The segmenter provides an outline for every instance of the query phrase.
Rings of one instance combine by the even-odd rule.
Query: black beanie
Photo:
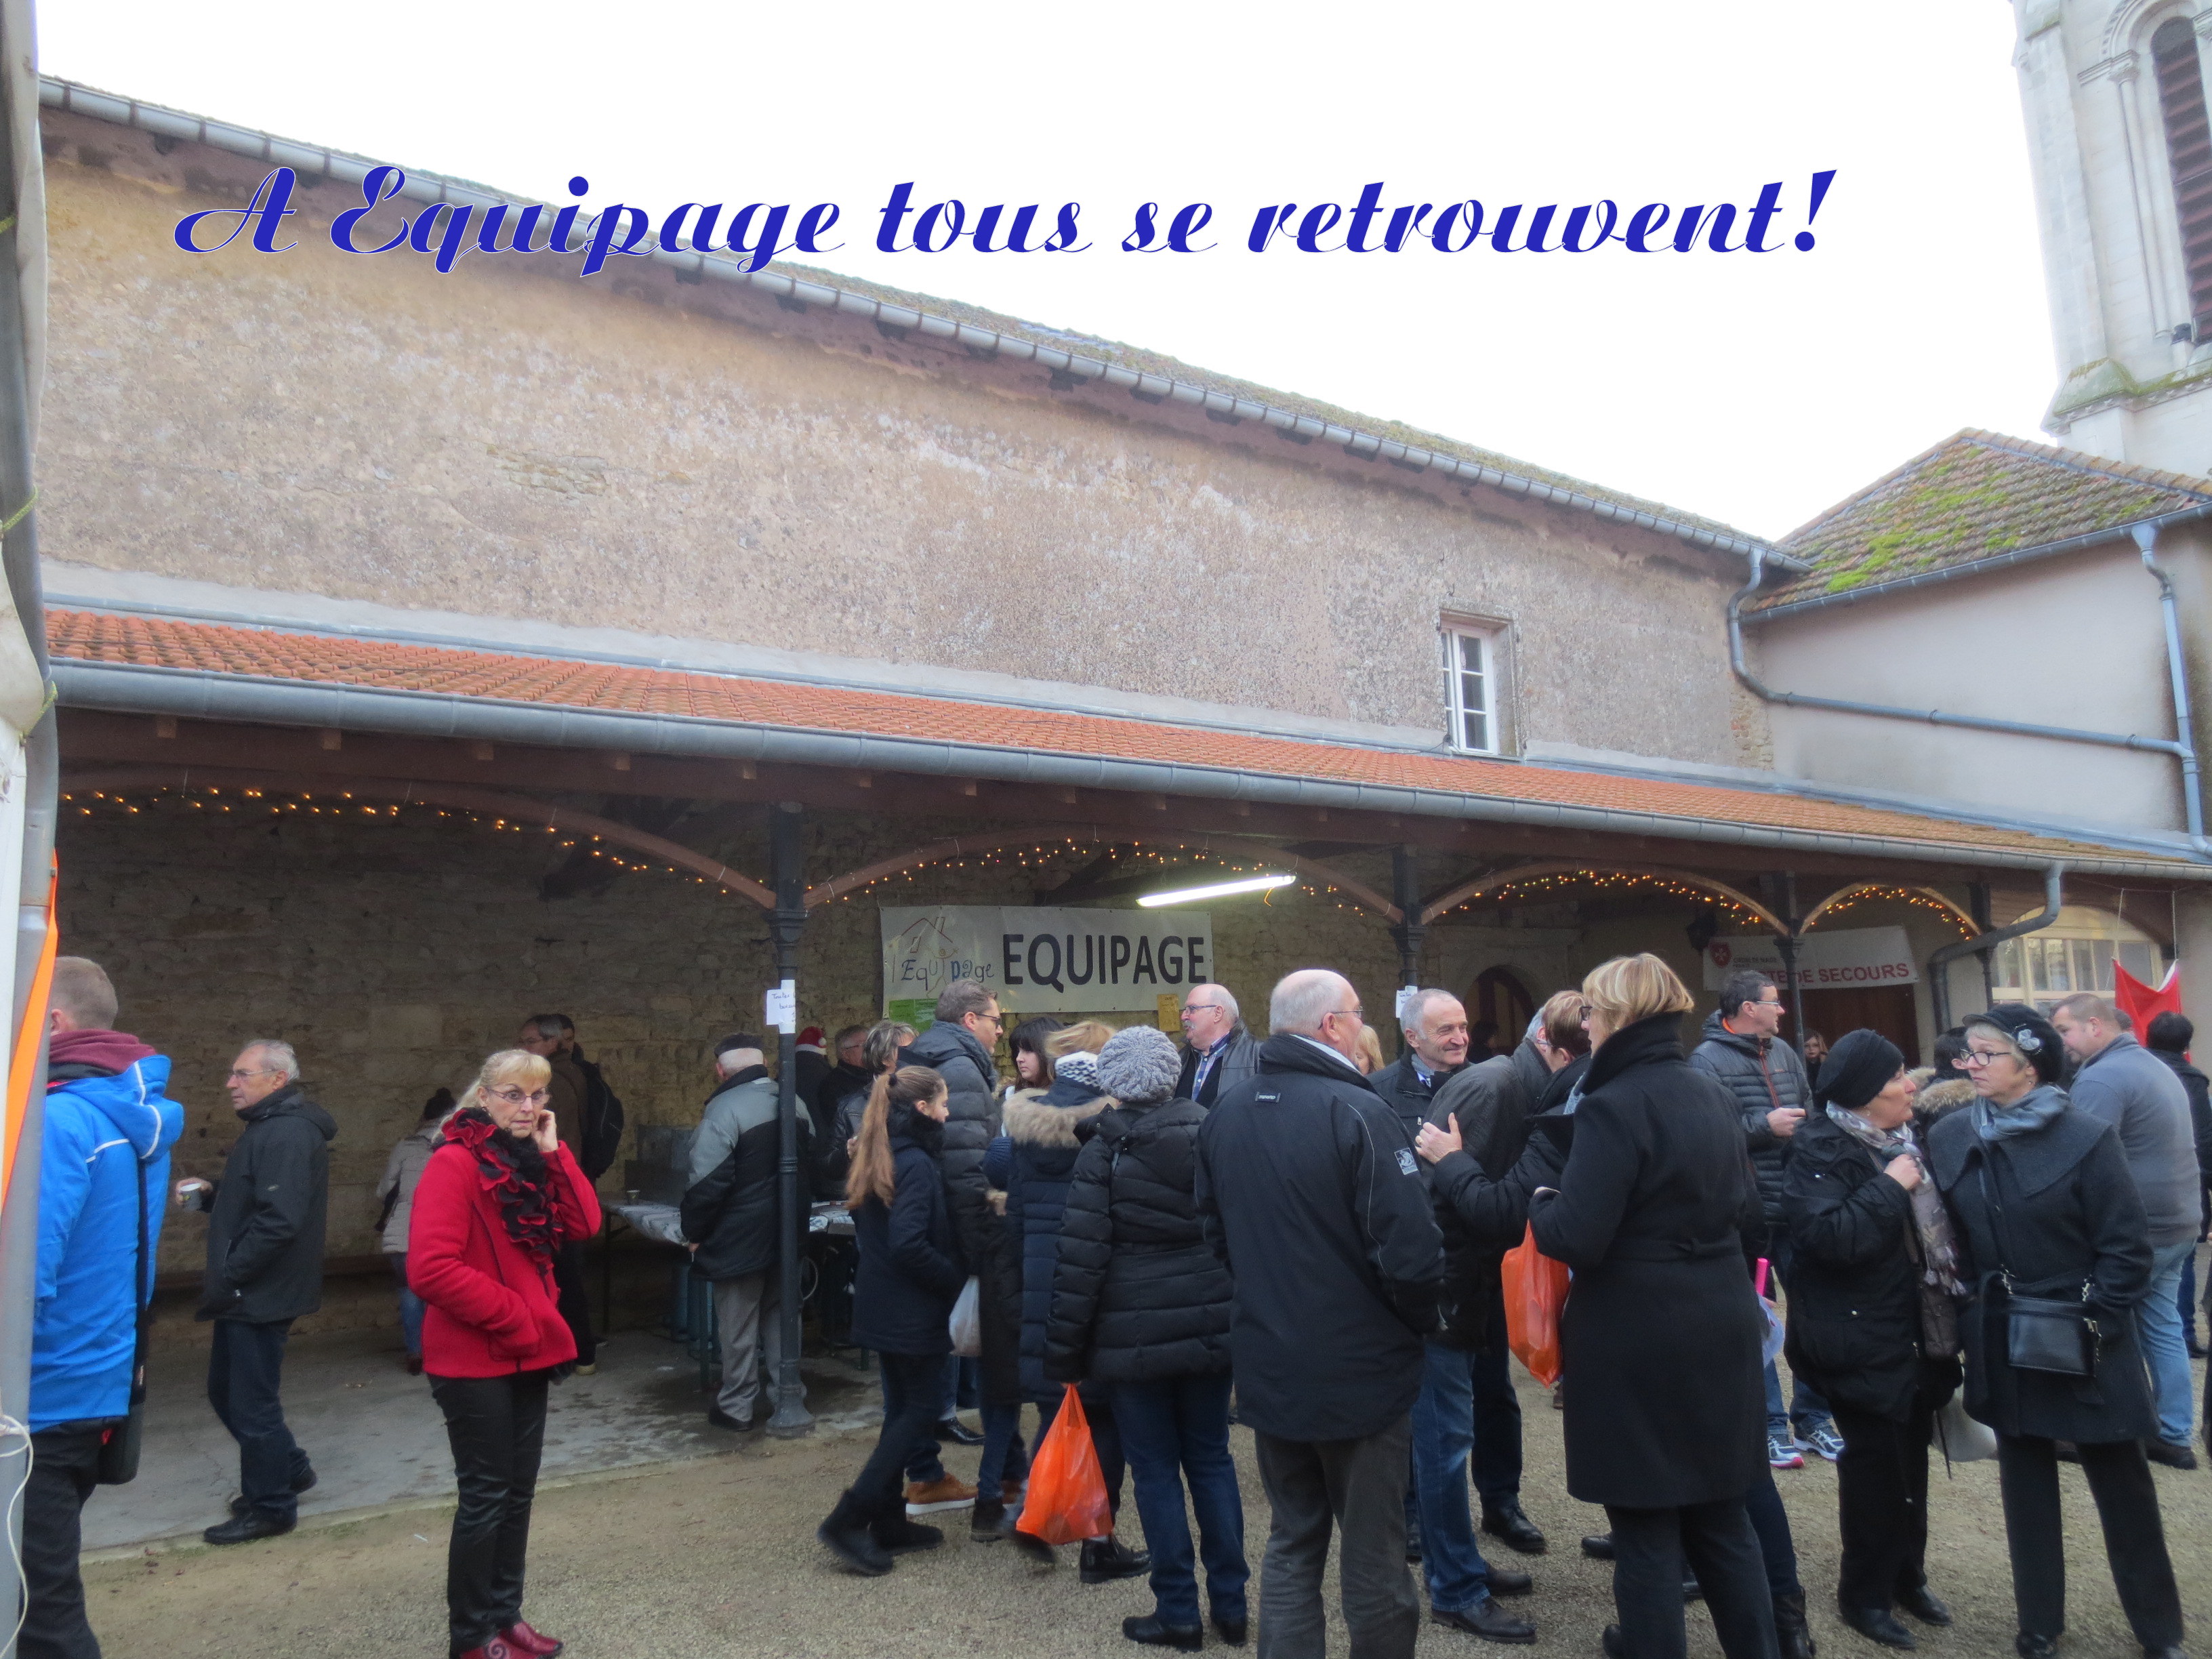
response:
[[[1984,1012],[1967,1016],[1962,1024],[1968,1031],[1978,1026],[1988,1026],[2020,1048],[2035,1071],[2041,1084],[2058,1083],[2064,1073],[2065,1054],[2063,1041],[2054,1025],[2036,1009],[2023,1004],[1997,1004]]]
[[[1833,1044],[1821,1066],[1814,1090],[1815,1099],[1853,1111],[1861,1110],[1893,1079],[1905,1063],[1901,1051],[1890,1041],[1871,1030],[1861,1029],[1846,1033]]]

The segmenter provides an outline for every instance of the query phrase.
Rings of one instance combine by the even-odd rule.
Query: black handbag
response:
[[[150,1255],[147,1213],[146,1160],[137,1161],[137,1267],[136,1276],[138,1308],[127,1415],[110,1424],[98,1453],[95,1478],[98,1485],[118,1486],[135,1480],[140,1462],[146,1382],[147,1351],[152,1316],[149,1279]]]
[[[2003,1212],[1988,1175],[1989,1153],[1985,1152],[1977,1169],[1984,1201],[1989,1207],[2001,1259],[1997,1274],[2006,1297],[2007,1360],[2014,1369],[2076,1377],[2094,1376],[2100,1334],[2091,1303],[2091,1282],[2085,1278],[2076,1297],[2051,1297],[2020,1295],[2002,1260],[2008,1255],[2002,1223]]]

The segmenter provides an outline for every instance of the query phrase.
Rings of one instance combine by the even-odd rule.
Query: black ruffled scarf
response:
[[[509,1237],[542,1266],[550,1265],[560,1241],[550,1194],[550,1176],[543,1154],[532,1139],[518,1138],[500,1130],[483,1108],[471,1107],[455,1114],[445,1125],[444,1138],[467,1149],[474,1158],[483,1189],[495,1194]]]

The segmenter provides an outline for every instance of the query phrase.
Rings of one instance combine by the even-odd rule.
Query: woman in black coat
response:
[[[2183,1629],[2179,1601],[2142,1441],[2157,1431],[2149,1382],[2136,1338],[2135,1309],[2148,1291],[2153,1255],[2145,1212],[2114,1128],[2074,1107],[2056,1082],[2061,1073],[2062,1041],[2051,1024],[2026,1005],[2000,1005],[1966,1019],[1968,1070],[1979,1099],[1941,1122],[1931,1133],[1930,1165],[1959,1235],[1972,1297],[1960,1317],[1966,1364],[1966,1410],[1997,1432],[2000,1475],[2020,1628],[2015,1644],[2021,1659],[2048,1659],[2064,1626],[2064,1558],[2054,1441],[2075,1442],[2100,1515],[2118,1598],[2147,1654],[2179,1656]],[[2081,1306],[2093,1327],[2088,1375],[2070,1375],[2012,1362],[2014,1297],[2057,1299]]]
[[[1792,1370],[1829,1401],[1845,1449],[1837,1462],[1842,1554],[1837,1601],[1843,1621],[1875,1642],[1905,1650],[1918,1645],[1892,1609],[1937,1626],[1952,1624],[1950,1611],[1927,1589],[1925,1570],[1929,1450],[1933,1416],[1958,1386],[1959,1254],[1942,1200],[1927,1175],[1912,1128],[1916,1090],[1898,1048],[1874,1031],[1859,1029],[1839,1038],[1824,1063],[1814,1094],[1818,1107],[1796,1133],[1784,1173],[1783,1210],[1795,1253],[1786,1349]]]
[[[1540,1123],[1572,1126],[1558,1191],[1539,1190],[1531,1201],[1530,1223],[1539,1249],[1575,1271],[1561,1322],[1567,1484],[1572,1497],[1607,1506],[1615,1558],[1614,1591],[1626,1652],[1638,1659],[1680,1659],[1686,1648],[1680,1567],[1685,1556],[1701,1585],[1728,1659],[1771,1659],[1775,1651],[1774,1608],[1743,1496],[1765,1469],[1764,1322],[1743,1267],[1739,1233],[1759,1204],[1737,1108],[1727,1087],[1686,1062],[1680,1019],[1695,1004],[1662,961],[1649,954],[1605,963],[1583,982],[1595,1055],[1571,1115]]]
[[[1242,1642],[1246,1630],[1248,1567],[1243,1553],[1241,1493],[1229,1443],[1231,1285],[1226,1268],[1204,1240],[1194,1196],[1197,1134],[1206,1109],[1176,1096],[1182,1057],[1162,1032],[1138,1025],[1115,1035],[1098,1056],[1098,1080],[1114,1103],[1080,1131],[1085,1143],[1075,1165],[1062,1221],[1044,1358],[1045,1376],[1063,1382],[1088,1377],[1109,1385],[1151,1554],[1155,1613],[1123,1620],[1124,1635],[1136,1642],[1196,1650],[1203,1642],[1194,1553],[1185,1512],[1184,1475],[1197,1516],[1212,1622],[1228,1642]]]
[[[951,1352],[950,1316],[968,1277],[952,1220],[940,1160],[949,1097],[943,1076],[929,1067],[908,1066],[878,1079],[862,1120],[848,1179],[847,1208],[853,1213],[860,1259],[854,1294],[853,1341],[879,1354],[886,1412],[878,1443],[862,1471],[817,1529],[817,1536],[850,1571],[869,1577],[889,1572],[897,1553],[939,1545],[941,1531],[911,1522],[906,1516],[902,1477],[915,1444],[936,1437],[945,1361]]]

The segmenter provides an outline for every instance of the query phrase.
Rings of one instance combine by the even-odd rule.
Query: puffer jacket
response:
[[[688,1183],[679,1209],[684,1237],[698,1246],[691,1264],[697,1275],[717,1283],[769,1272],[781,1256],[780,1089],[763,1067],[745,1067],[725,1079],[707,1103],[691,1145]],[[803,1109],[796,1113],[799,1204],[810,1202],[813,1158],[811,1119]]]
[[[1205,1240],[1194,1196],[1197,1134],[1207,1109],[1188,1099],[1145,1106],[1114,1104],[1077,1131],[1085,1144],[1076,1163],[1064,1212],[1046,1336],[1043,1374],[1053,1381],[1139,1382],[1224,1372],[1231,1368],[1229,1341],[1233,1290],[1226,1270]]]
[[[182,1133],[182,1109],[164,1096],[171,1061],[124,1033],[82,1031],[57,1034],[53,1040],[37,1192],[38,1237],[28,1419],[34,1431],[63,1423],[119,1418],[127,1411],[139,1308],[138,1164],[144,1163],[148,1250],[157,1252],[169,1177],[170,1150]],[[154,1264],[147,1263],[143,1281],[151,1289]]]
[[[1729,1031],[1717,1012],[1705,1022],[1703,1039],[1688,1059],[1691,1065],[1717,1078],[1729,1088],[1738,1103],[1758,1182],[1762,1213],[1770,1229],[1784,1225],[1784,1192],[1789,1139],[1776,1136],[1767,1122],[1768,1114],[1778,1109],[1810,1109],[1811,1091],[1803,1061],[1794,1048],[1778,1039],[1762,1039]]]
[[[992,1144],[985,1163],[985,1178],[1006,1192],[1006,1223],[1019,1243],[1019,1375],[1024,1393],[1034,1400],[1054,1397],[1043,1365],[1063,1214],[1079,1152],[1078,1127],[1099,1115],[1113,1102],[1092,1088],[1071,1079],[1056,1079],[1050,1091],[1022,1091],[1006,1103],[1004,1133]]]
[[[851,1336],[855,1345],[883,1352],[927,1356],[950,1353],[949,1317],[968,1277],[941,1171],[942,1127],[908,1106],[894,1104],[886,1129],[893,1161],[893,1197],[888,1204],[872,1196],[853,1212],[859,1261],[854,1281]]]
[[[441,1140],[441,1121],[434,1118],[422,1123],[393,1146],[375,1194],[385,1218],[380,1232],[380,1249],[386,1255],[403,1255],[407,1251],[412,1197],[422,1173]]]

